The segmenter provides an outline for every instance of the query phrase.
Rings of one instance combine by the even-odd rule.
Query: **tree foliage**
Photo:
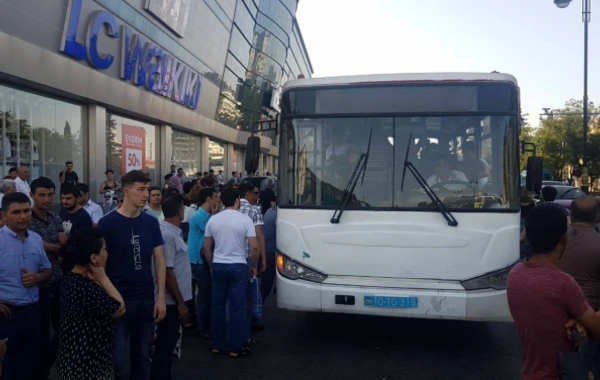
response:
[[[564,108],[550,110],[549,116],[542,120],[539,127],[533,128],[528,125],[523,126],[521,132],[521,141],[530,141],[536,144],[537,150],[537,155],[544,158],[544,167],[552,172],[554,177],[558,179],[568,179],[574,176],[579,176],[581,172],[581,159],[585,160],[593,180],[600,177],[600,137],[595,114],[600,111],[591,101],[589,105],[588,142],[586,146],[585,157],[583,155],[583,101],[571,99],[565,103]],[[521,168],[526,166],[527,154],[521,156]]]

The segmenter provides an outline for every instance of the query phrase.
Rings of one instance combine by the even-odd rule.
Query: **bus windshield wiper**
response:
[[[364,178],[369,158],[372,134],[372,128],[371,128],[366,152],[362,153],[357,163],[354,168],[346,187],[342,198],[335,210],[330,222],[333,224],[338,224],[347,204],[352,196],[354,195],[354,190],[360,178],[361,180],[361,187],[364,182]]]
[[[407,150],[406,148],[405,158],[403,166],[403,172],[401,180],[401,192],[403,191],[406,169],[408,168],[419,184],[425,191],[429,198],[446,220],[449,226],[455,227],[458,226],[458,222],[454,217],[447,209],[444,204],[424,178],[412,162],[408,160],[410,148],[412,141],[412,132],[409,136]]]

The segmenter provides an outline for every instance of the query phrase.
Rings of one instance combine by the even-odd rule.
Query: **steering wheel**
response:
[[[448,181],[439,182],[431,186],[432,189],[444,190],[452,192],[456,192],[457,190],[453,190],[450,189],[446,186],[451,185],[461,185],[466,187],[462,190],[458,190],[459,191],[466,191],[464,190],[469,189],[475,191],[475,187],[469,182],[458,180],[450,180]]]

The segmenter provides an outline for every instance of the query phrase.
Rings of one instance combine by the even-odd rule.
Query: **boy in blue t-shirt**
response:
[[[106,273],[125,300],[126,314],[118,320],[115,343],[115,367],[117,378],[121,378],[125,370],[126,362],[126,344],[131,334],[130,351],[132,358],[131,377],[148,379],[150,375],[149,349],[151,344],[155,324],[161,321],[166,314],[165,293],[166,265],[162,247],[163,243],[162,236],[157,218],[140,211],[146,204],[149,196],[148,189],[151,182],[142,171],[133,170],[122,177],[124,200],[120,208],[108,214],[99,221],[98,226],[105,239],[106,248],[109,254],[106,265]],[[157,290],[157,297],[155,301],[155,283],[152,271],[152,261],[155,267]]]
[[[204,236],[207,224],[209,220],[215,199],[215,192],[213,188],[204,188],[198,194],[198,199],[193,200],[201,205],[191,218],[188,240],[188,255],[192,268],[192,273],[198,288],[198,296],[196,300],[196,323],[201,336],[205,338],[210,338],[211,308],[211,275],[209,266],[206,264],[202,255],[202,249],[204,242]]]

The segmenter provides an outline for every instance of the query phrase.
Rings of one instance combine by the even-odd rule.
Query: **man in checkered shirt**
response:
[[[247,183],[239,186],[240,200],[240,206],[239,211],[248,216],[252,221],[255,227],[257,240],[259,245],[259,268],[258,273],[261,274],[265,272],[266,268],[265,242],[263,232],[263,216],[259,206],[257,205],[259,197],[259,190],[252,185]],[[252,320],[250,328],[254,330],[261,330],[264,328],[258,324],[259,320]],[[248,244],[246,248],[248,260],[250,260],[250,249]]]

